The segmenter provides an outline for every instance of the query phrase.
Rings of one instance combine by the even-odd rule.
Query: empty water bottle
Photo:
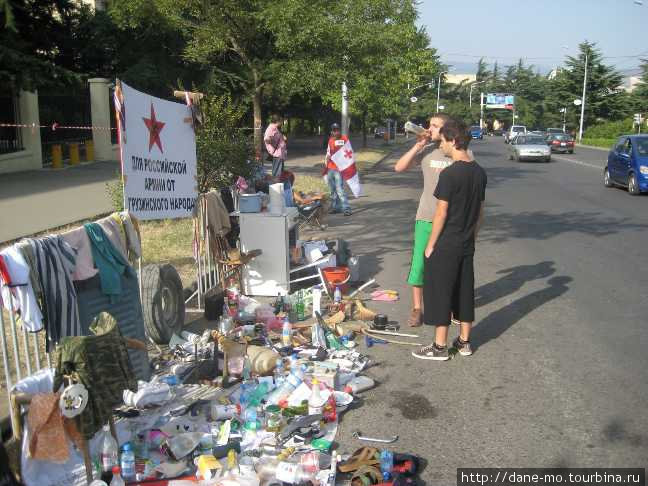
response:
[[[336,286],[334,294],[334,302],[338,303],[341,302],[342,298],[342,296],[341,291],[339,286]]]
[[[380,466],[384,481],[386,482],[390,479],[393,466],[393,453],[388,450],[382,450],[380,454]]]

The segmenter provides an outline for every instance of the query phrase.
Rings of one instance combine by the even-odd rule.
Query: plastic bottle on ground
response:
[[[380,468],[383,476],[383,480],[386,482],[391,478],[391,474],[393,466],[393,453],[388,450],[382,450],[380,454]]]
[[[311,394],[308,401],[308,411],[309,415],[322,414],[323,410],[324,402],[322,398],[321,393],[319,382],[317,379],[312,379]]]
[[[306,467],[298,463],[282,462],[277,463],[275,475],[277,480],[290,484],[301,484],[309,481],[314,483],[317,473],[309,472]]]
[[[285,379],[284,375],[285,371],[283,360],[281,357],[276,359],[276,364],[274,372],[274,380],[275,388],[280,388],[283,383]]]
[[[135,478],[135,456],[132,445],[129,441],[123,445],[121,460],[121,473],[124,479],[128,481]]]
[[[282,329],[282,344],[284,347],[288,347],[292,346],[292,326],[288,318],[289,317],[285,317]]]
[[[341,302],[342,298],[342,296],[341,291],[339,286],[336,286],[334,293],[334,302],[337,303]]]
[[[281,401],[286,398],[302,383],[304,374],[300,368],[296,367],[291,372],[286,378],[281,387],[274,390],[268,398],[267,403],[276,405]]]
[[[108,425],[104,425],[103,430],[104,436],[101,453],[102,476],[102,480],[110,484],[112,477],[112,471],[115,466],[119,466],[119,452],[118,445],[111,433]]]
[[[345,392],[352,394],[358,393],[369,389],[375,386],[374,380],[368,377],[364,376],[356,376],[349,381],[346,385],[344,389]]]
[[[116,466],[112,468],[112,479],[110,483],[110,486],[125,486],[125,482],[121,475],[121,470],[119,466]]]

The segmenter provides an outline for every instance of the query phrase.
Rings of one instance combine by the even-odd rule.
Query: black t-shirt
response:
[[[440,173],[439,180],[434,195],[438,200],[448,201],[448,210],[445,224],[434,249],[457,251],[461,251],[466,255],[474,255],[475,247],[474,243],[476,226],[479,218],[481,204],[484,200],[487,181],[486,173],[482,167],[475,162],[456,161]]]

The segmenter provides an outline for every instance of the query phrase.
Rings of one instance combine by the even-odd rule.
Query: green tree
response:
[[[648,59],[642,59],[640,66],[640,81],[633,91],[632,96],[633,105],[636,111],[645,113],[648,112]]]
[[[629,109],[628,98],[620,88],[622,81],[622,77],[613,67],[605,65],[602,60],[602,56],[595,43],[586,42],[579,44],[580,53],[576,56],[568,56],[565,63],[566,67],[560,71],[548,87],[546,104],[547,110],[554,114],[558,114],[561,107],[568,107],[568,119],[571,126],[578,126],[580,117],[580,108],[574,109],[573,100],[581,99],[585,69],[585,60],[587,55],[587,76],[586,99],[584,123],[585,127],[590,126],[600,120],[618,120],[627,115]]]

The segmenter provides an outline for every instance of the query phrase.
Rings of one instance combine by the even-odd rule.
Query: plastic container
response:
[[[124,480],[129,481],[135,478],[136,471],[135,466],[135,456],[133,448],[131,443],[127,441],[124,445],[122,449],[121,462],[121,470]]]
[[[426,129],[423,127],[410,121],[407,121],[404,126],[404,131],[412,133],[416,135],[426,132]]]
[[[298,368],[292,370],[281,387],[274,390],[269,396],[267,402],[271,405],[276,405],[280,402],[288,397],[303,381],[303,371]]]
[[[283,363],[283,359],[280,357],[276,359],[276,363],[274,373],[274,382],[275,388],[280,388],[283,383],[285,379],[285,368]]]
[[[109,425],[104,425],[103,430],[104,436],[101,453],[100,452],[102,468],[102,479],[107,482],[111,480],[113,468],[119,466],[119,449],[116,441],[110,432]]]
[[[335,287],[334,296],[334,302],[336,303],[340,303],[342,299],[342,293],[339,285]]]
[[[324,400],[322,399],[320,387],[318,379],[313,379],[311,385],[311,394],[308,401],[308,411],[309,415],[322,414],[324,405]]]
[[[110,484],[110,486],[125,486],[125,482],[121,475],[121,470],[119,466],[116,466],[112,468],[112,478]]]
[[[361,392],[372,388],[375,386],[375,382],[371,378],[364,376],[356,376],[349,381],[346,385],[344,389],[345,393],[353,394]]]
[[[330,291],[334,291],[335,287],[340,286],[341,293],[348,293],[348,283],[350,279],[350,272],[348,267],[342,266],[338,266],[336,267],[331,267],[323,268],[322,271],[325,281],[326,281]]]
[[[383,476],[383,480],[386,482],[391,478],[391,474],[393,466],[393,453],[388,450],[382,450],[380,454],[380,466],[381,472]]]
[[[257,213],[261,211],[262,202],[260,194],[241,194],[239,197],[239,212],[244,213]]]
[[[284,347],[288,347],[292,346],[292,326],[288,318],[285,318],[282,329],[282,344]]]

